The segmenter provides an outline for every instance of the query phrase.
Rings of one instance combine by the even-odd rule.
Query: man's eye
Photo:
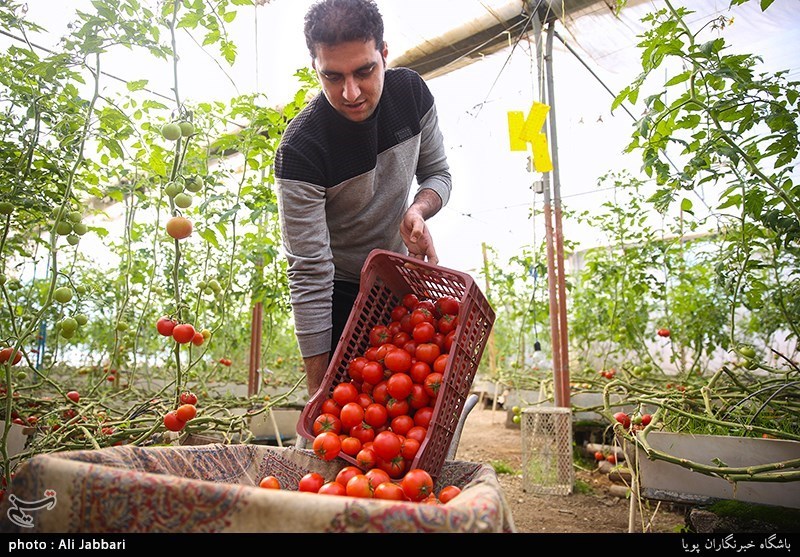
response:
[[[324,75],[323,73],[323,76],[326,80],[330,82],[335,83],[341,80],[341,76],[337,75]]]
[[[373,72],[373,68],[368,69],[360,71],[356,73],[357,77],[361,79],[368,78],[371,74]]]

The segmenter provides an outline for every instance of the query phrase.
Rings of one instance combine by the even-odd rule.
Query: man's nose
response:
[[[360,88],[357,83],[356,79],[353,77],[346,77],[344,85],[343,96],[344,100],[348,102],[355,102],[358,98],[360,94]]]

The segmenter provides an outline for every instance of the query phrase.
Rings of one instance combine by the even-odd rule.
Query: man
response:
[[[361,269],[370,251],[377,248],[405,254],[435,264],[439,261],[425,220],[436,214],[449,199],[451,179],[433,97],[420,75],[408,69],[386,67],[387,47],[383,39],[383,20],[378,8],[372,0],[322,0],[311,7],[305,17],[305,39],[323,91],[288,125],[276,155],[275,170],[282,235],[289,266],[290,290],[297,338],[306,369],[308,391],[312,395],[322,383],[332,350],[336,347],[357,296]],[[409,206],[411,183],[416,177],[418,188]]]

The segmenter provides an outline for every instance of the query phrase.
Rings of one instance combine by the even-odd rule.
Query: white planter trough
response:
[[[637,446],[636,451],[639,472],[638,477],[641,497],[687,504],[709,504],[719,500],[730,500],[791,508],[800,508],[800,481],[783,482],[739,481],[734,484],[724,479],[706,475],[664,460],[649,460],[643,450]],[[787,461],[800,458],[800,442],[788,440],[707,435],[693,435],[653,431],[648,434],[647,440],[652,448],[669,455],[701,464],[716,466],[715,458],[724,463],[728,467],[746,467]]]

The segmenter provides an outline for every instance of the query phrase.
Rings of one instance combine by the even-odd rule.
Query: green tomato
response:
[[[72,232],[73,228],[71,223],[67,221],[59,221],[56,226],[56,233],[59,235],[65,236],[70,234]]]
[[[88,316],[84,314],[77,314],[73,317],[79,326],[83,326],[87,324],[88,320]]]
[[[186,190],[195,193],[201,191],[203,187],[204,183],[202,177],[198,175],[190,177],[185,183]]]
[[[174,196],[174,201],[175,205],[180,208],[185,209],[191,206],[192,202],[192,197],[185,193],[180,193]]]
[[[172,198],[176,197],[179,194],[183,191],[183,186],[176,182],[172,181],[166,185],[164,190],[166,195]]]
[[[120,321],[116,326],[116,330],[122,332],[122,331],[126,331],[128,327],[127,323]]]
[[[743,345],[738,348],[741,354],[741,355],[748,359],[752,359],[755,357],[756,353],[754,349],[750,346],[746,345]]]
[[[72,224],[72,226],[73,232],[78,235],[81,236],[85,234],[88,230],[88,228],[86,224],[79,222]]]
[[[182,133],[180,125],[176,123],[172,122],[164,125],[161,129],[162,136],[166,139],[170,141],[177,141],[181,137]]]
[[[67,237],[67,241],[70,245],[74,246],[78,244],[80,240],[80,236],[79,236],[75,234],[69,234]]]
[[[14,209],[14,205],[10,202],[6,201],[2,201],[4,202],[0,202],[0,214],[4,215],[8,215],[12,213]]]
[[[71,288],[66,286],[57,288],[54,292],[54,297],[56,301],[63,304],[67,303],[71,300],[73,296],[73,292]]]
[[[81,222],[82,218],[82,214],[81,212],[76,210],[77,211],[70,211],[67,215],[67,219],[73,223]]]
[[[519,414],[514,414],[516,415],[512,416],[512,421],[513,423],[518,424],[521,422],[521,418]]]
[[[66,317],[60,322],[61,330],[64,331],[72,332],[76,331],[78,326],[78,322],[75,318],[71,317]]]
[[[195,130],[194,126],[191,122],[187,121],[182,121],[178,124],[180,129],[182,137],[188,137],[194,134]]]
[[[79,295],[83,295],[86,294],[87,290],[85,286],[81,285],[77,285],[76,287],[76,291]]]
[[[61,336],[66,339],[70,339],[74,336],[75,332],[74,330],[62,329],[61,328],[60,335]]]

